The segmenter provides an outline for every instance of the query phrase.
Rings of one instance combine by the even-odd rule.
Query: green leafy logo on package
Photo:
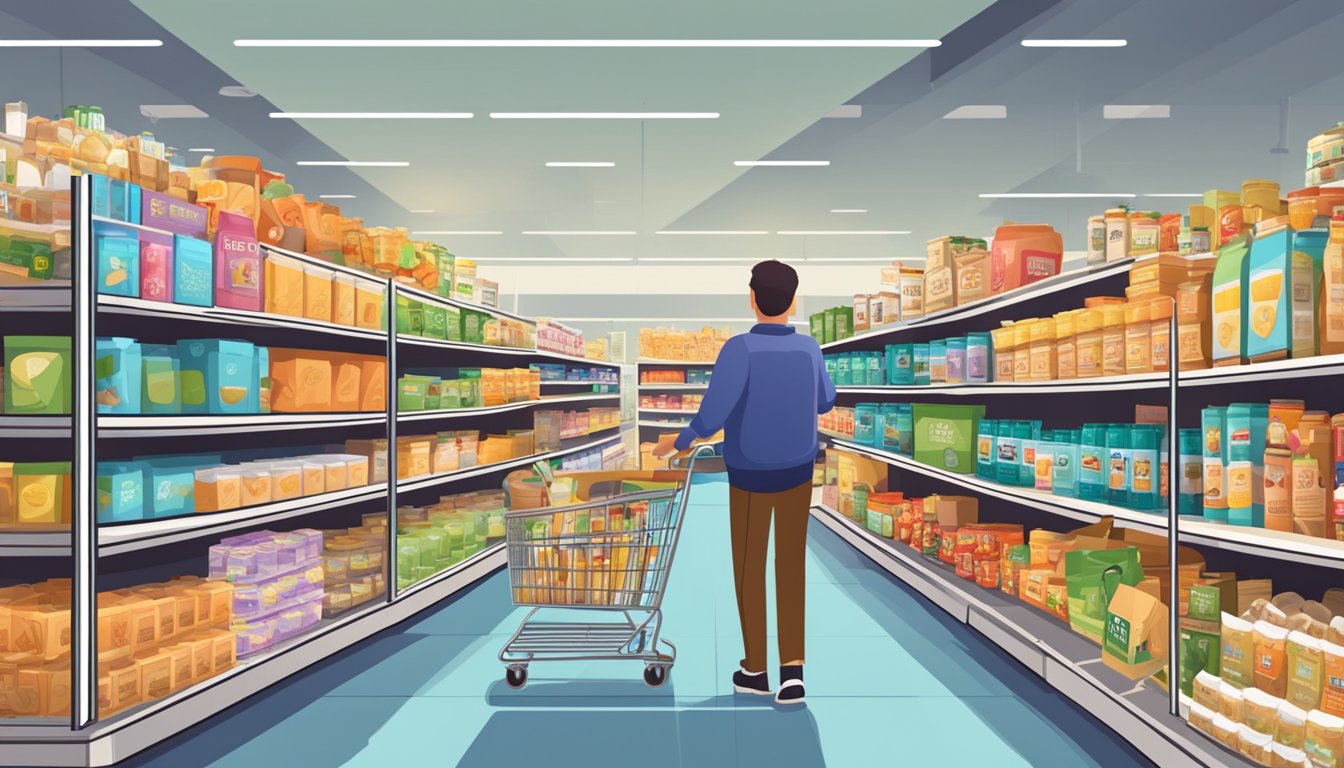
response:
[[[1128,659],[1129,653],[1131,625],[1128,619],[1112,614],[1110,614],[1106,623],[1104,644],[1107,651],[1122,659]]]

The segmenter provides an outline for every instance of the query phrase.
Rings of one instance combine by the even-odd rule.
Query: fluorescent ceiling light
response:
[[[896,259],[892,257],[808,257],[803,260],[807,263],[829,262],[836,263],[880,262],[885,263],[891,263],[894,261],[900,261],[904,263],[925,260],[922,258],[916,259],[904,258]]]
[[[953,110],[946,114],[943,119],[1005,119],[1007,115],[1006,105],[964,105]]]
[[[144,116],[155,120],[162,119],[199,119],[208,117],[207,113],[192,105],[186,104],[168,104],[166,105],[140,105],[140,113]]]
[[[936,39],[235,39],[235,47],[304,48],[374,48],[381,47],[404,48],[926,48],[939,47],[942,43]]]
[[[580,161],[576,162],[562,161],[552,161],[544,163],[546,167],[570,168],[587,168],[614,167],[616,163],[603,161],[587,162]]]
[[[0,41],[0,47],[23,48],[68,47],[82,47],[87,48],[100,47],[159,47],[163,44],[161,40],[155,39],[46,39],[42,40],[30,39],[9,39]]]
[[[408,212],[416,214],[428,214],[437,212],[433,209],[412,209]]]
[[[1124,47],[1128,44],[1126,39],[1025,39],[1020,43],[1025,47],[1050,48],[1105,48]]]
[[[660,230],[655,233],[659,235],[706,235],[710,236],[719,235],[766,235],[770,232],[762,230]]]
[[[751,257],[640,257],[639,262],[658,262],[673,263],[696,262],[756,262],[758,259]]]
[[[323,194],[318,196],[321,199],[354,199],[357,197],[352,194]]]
[[[719,112],[490,112],[491,119],[634,119],[638,120],[653,119],[716,119],[720,117]]]
[[[1201,199],[1204,197],[1203,193],[1145,193],[1141,196],[1149,198],[1180,198]]]
[[[412,231],[411,234],[420,236],[437,235],[462,236],[471,235],[502,235],[503,231],[491,231],[481,230],[473,231],[463,230],[459,231],[445,230],[420,230],[418,231]]]
[[[197,153],[211,153],[216,151],[215,148],[197,147],[199,148],[188,148],[187,151]]]
[[[800,230],[798,231],[779,231],[776,233],[780,235],[799,236],[815,236],[848,235],[858,236],[867,235],[906,235],[911,234],[910,231],[898,230]]]
[[[269,117],[277,119],[470,119],[474,117],[474,113],[468,112],[271,112]]]
[[[836,214],[855,213],[866,213],[869,211],[866,209],[830,209],[830,213]]]
[[[473,260],[479,263],[506,262],[610,262],[628,262],[633,261],[633,257],[501,257],[497,258],[483,257],[475,257]]]
[[[1170,117],[1170,105],[1104,105],[1103,110],[1104,119],[1112,120],[1125,119],[1151,119],[1156,118],[1161,119]]]
[[[862,116],[862,105],[854,104],[846,104],[840,106],[825,114],[823,118],[858,118]]]
[[[829,160],[758,160],[756,161],[734,161],[734,165],[740,167],[822,167],[831,165]]]
[[[1132,193],[1057,193],[1044,192],[1040,193],[982,193],[977,196],[983,199],[1061,199],[1084,198],[1133,198],[1137,196]]]
[[[295,164],[299,166],[324,167],[408,167],[410,162],[404,161],[343,161],[299,161]]]
[[[554,236],[566,236],[570,235],[585,236],[630,235],[636,235],[637,231],[571,230],[548,230],[546,231],[524,231],[523,235]]]

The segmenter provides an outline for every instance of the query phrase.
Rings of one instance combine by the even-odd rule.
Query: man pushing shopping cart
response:
[[[797,273],[779,261],[766,261],[753,266],[749,300],[758,322],[749,332],[731,338],[720,353],[699,411],[672,444],[661,441],[654,455],[663,456],[690,448],[692,442],[724,430],[723,458],[729,475],[732,552],[737,599],[745,656],[733,677],[735,692],[773,696],[781,704],[803,703],[805,556],[813,467],[817,452],[817,416],[832,409],[836,394],[815,339],[797,334],[788,322],[796,307]],[[507,528],[509,564],[515,604],[575,607],[618,612],[624,620],[595,623],[534,622],[534,609],[499,656],[509,667],[505,680],[516,687],[525,683],[528,661],[548,659],[638,658],[646,662],[645,682],[660,686],[675,658],[675,648],[661,636],[661,603],[697,458],[705,446],[691,454],[684,483],[559,509],[543,509],[510,513]],[[781,685],[772,693],[767,673],[765,564],[773,512],[775,531],[775,565]]]

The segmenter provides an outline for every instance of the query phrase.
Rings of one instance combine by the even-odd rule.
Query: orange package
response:
[[[359,361],[360,370],[359,401],[357,410],[370,412],[386,411],[387,403],[386,395],[387,383],[387,366],[385,358],[376,356],[360,356]]]
[[[329,353],[332,383],[330,409],[336,412],[353,412],[361,410],[361,362],[358,356],[340,353]]]
[[[271,407],[273,412],[322,412],[331,410],[332,380],[332,363],[320,352],[282,348],[270,348],[270,365],[272,385],[272,400]]]

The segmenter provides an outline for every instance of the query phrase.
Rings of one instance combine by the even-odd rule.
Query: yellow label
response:
[[[1233,282],[1220,285],[1215,289],[1213,297],[1213,321],[1215,352],[1215,357],[1220,358],[1235,357],[1241,355],[1240,340],[1241,317],[1240,296],[1240,282]]]
[[[1227,502],[1224,492],[1224,468],[1219,457],[1205,457],[1204,462],[1203,480],[1204,484],[1204,505],[1213,508],[1227,508]]]
[[[1227,504],[1229,508],[1239,509],[1252,507],[1252,468],[1249,462],[1235,462],[1227,467]]]

